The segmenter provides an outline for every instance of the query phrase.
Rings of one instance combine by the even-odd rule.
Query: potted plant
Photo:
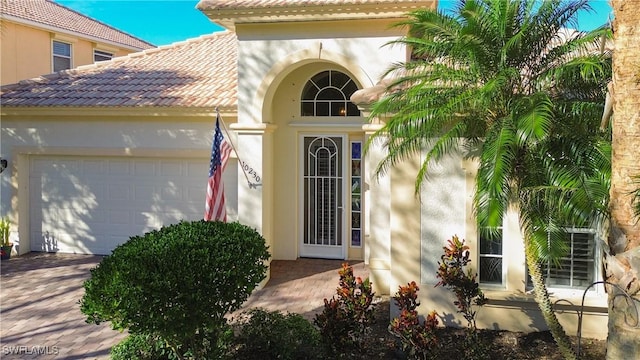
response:
[[[0,219],[0,240],[1,244],[0,251],[0,259],[3,260],[10,259],[11,253],[14,244],[9,241],[10,227],[10,221],[6,218],[2,218],[4,219]]]

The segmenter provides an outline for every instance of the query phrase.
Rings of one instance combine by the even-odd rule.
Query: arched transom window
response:
[[[354,81],[347,75],[341,72],[333,70],[328,70],[319,73],[312,77],[306,84],[302,92],[301,105],[301,116],[360,116],[360,112],[355,104],[350,101],[351,96],[358,88]]]

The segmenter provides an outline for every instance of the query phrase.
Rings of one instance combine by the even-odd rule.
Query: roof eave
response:
[[[42,29],[46,31],[68,35],[88,40],[89,41],[104,44],[134,51],[139,51],[155,47],[151,44],[146,48],[139,47],[101,38],[85,34],[62,28],[41,23],[6,14],[1,14],[0,19],[39,29]]]
[[[425,1],[408,3],[354,4],[311,6],[287,6],[256,8],[227,8],[208,7],[206,1],[201,1],[197,6],[210,20],[230,30],[235,31],[235,24],[248,23],[300,22],[335,20],[350,20],[404,18],[408,12],[427,7],[435,7],[436,1]]]
[[[0,116],[5,117],[13,117],[18,118],[22,117],[31,118],[36,117],[58,119],[61,114],[71,119],[85,120],[88,118],[123,117],[181,117],[210,119],[216,115],[216,108],[222,116],[233,117],[237,116],[237,106],[207,107],[182,107],[178,106],[168,107],[151,106],[125,107],[95,106],[83,107],[73,106],[3,106],[0,110]]]

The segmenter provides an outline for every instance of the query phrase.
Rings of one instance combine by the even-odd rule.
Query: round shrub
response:
[[[255,309],[243,314],[244,320],[235,325],[238,329],[236,339],[237,346],[232,358],[240,360],[253,360],[276,359],[290,360],[297,359],[322,359],[322,353],[319,332],[311,323],[300,315],[293,313],[284,314],[276,311],[270,312],[260,309]]]
[[[119,246],[95,268],[91,270],[91,277],[84,283],[85,293],[80,302],[81,311],[87,316],[87,322],[99,323],[110,320],[114,329],[127,329],[132,334],[144,334],[160,338],[178,354],[202,358],[226,331],[224,315],[240,308],[254,289],[266,276],[266,261],[270,257],[264,239],[254,230],[238,223],[195,221],[175,224],[138,236]]]

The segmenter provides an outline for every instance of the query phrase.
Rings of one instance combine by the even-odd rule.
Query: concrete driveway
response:
[[[85,323],[85,316],[80,312],[78,302],[83,294],[83,283],[89,276],[90,270],[100,262],[101,256],[62,254],[31,253],[0,263],[0,359],[108,359],[111,347],[123,339],[125,335],[111,329],[109,324],[94,325]],[[271,267],[271,280],[264,288],[254,293],[245,304],[245,308],[255,307],[299,313],[309,319],[322,310],[323,299],[332,297],[338,284],[338,272],[343,261],[337,260],[300,259],[293,261],[273,261]],[[368,270],[363,263],[353,263],[355,276],[368,277]]]

